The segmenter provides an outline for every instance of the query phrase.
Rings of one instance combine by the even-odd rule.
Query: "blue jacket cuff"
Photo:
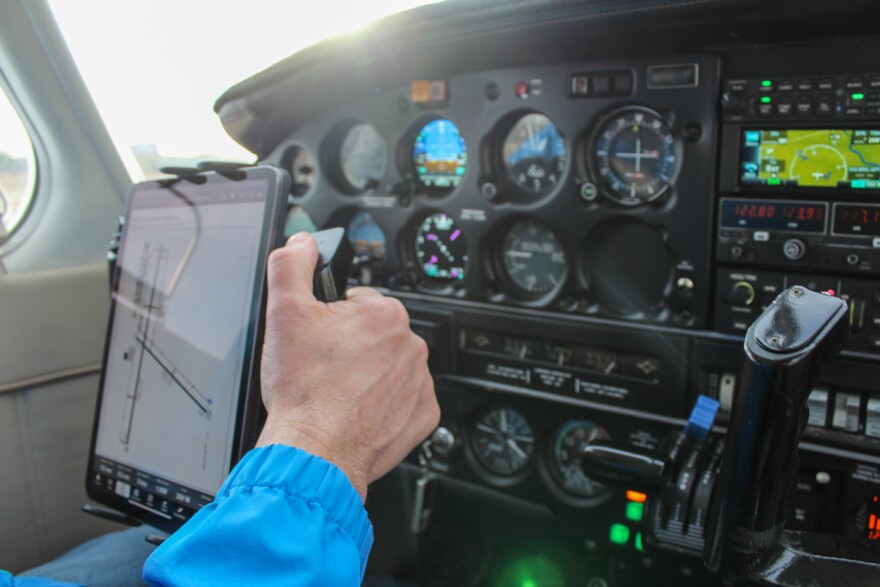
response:
[[[216,501],[222,501],[235,488],[249,488],[257,486],[275,489],[295,496],[305,501],[319,504],[354,542],[360,555],[362,570],[365,566],[373,541],[372,527],[360,495],[355,489],[344,472],[335,465],[321,458],[294,447],[277,444],[254,449],[247,453],[232,471],[217,493]]]

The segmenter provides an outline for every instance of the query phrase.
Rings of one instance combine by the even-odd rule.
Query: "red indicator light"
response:
[[[836,293],[834,289],[828,289],[823,293],[827,293],[826,294],[833,297],[836,296]]]
[[[526,98],[529,94],[531,89],[529,85],[525,82],[516,82],[514,90],[515,95],[521,98]]]
[[[630,490],[626,491],[626,498],[631,501],[639,503],[644,503],[647,499],[647,495],[643,493]]]

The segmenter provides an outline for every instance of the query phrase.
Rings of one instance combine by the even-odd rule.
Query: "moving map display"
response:
[[[880,129],[765,129],[761,130],[745,130],[743,134],[741,166],[741,182],[746,185],[858,189],[880,189]]]

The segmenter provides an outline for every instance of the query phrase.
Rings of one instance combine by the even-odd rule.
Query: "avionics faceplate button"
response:
[[[857,90],[864,89],[865,85],[865,78],[860,76],[853,76],[846,79],[846,88],[849,90]]]
[[[834,100],[832,96],[819,96],[816,105],[816,114],[821,115],[829,115],[833,114],[834,110]]]
[[[880,438],[880,399],[876,398],[872,398],[867,401],[865,435]]]
[[[835,398],[835,402],[832,420],[832,427],[851,432],[857,432],[859,423],[859,415],[861,404],[861,398],[859,395],[843,393],[838,393]]]
[[[810,393],[807,404],[808,404],[809,414],[808,425],[822,427],[826,426],[829,392],[825,389],[816,388]]]
[[[813,79],[802,79],[797,82],[797,90],[800,92],[808,92],[814,89]]]

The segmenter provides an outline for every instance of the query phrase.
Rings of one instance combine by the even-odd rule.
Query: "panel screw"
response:
[[[804,291],[800,288],[796,287],[792,289],[792,294],[797,297],[800,297],[804,295]]]

